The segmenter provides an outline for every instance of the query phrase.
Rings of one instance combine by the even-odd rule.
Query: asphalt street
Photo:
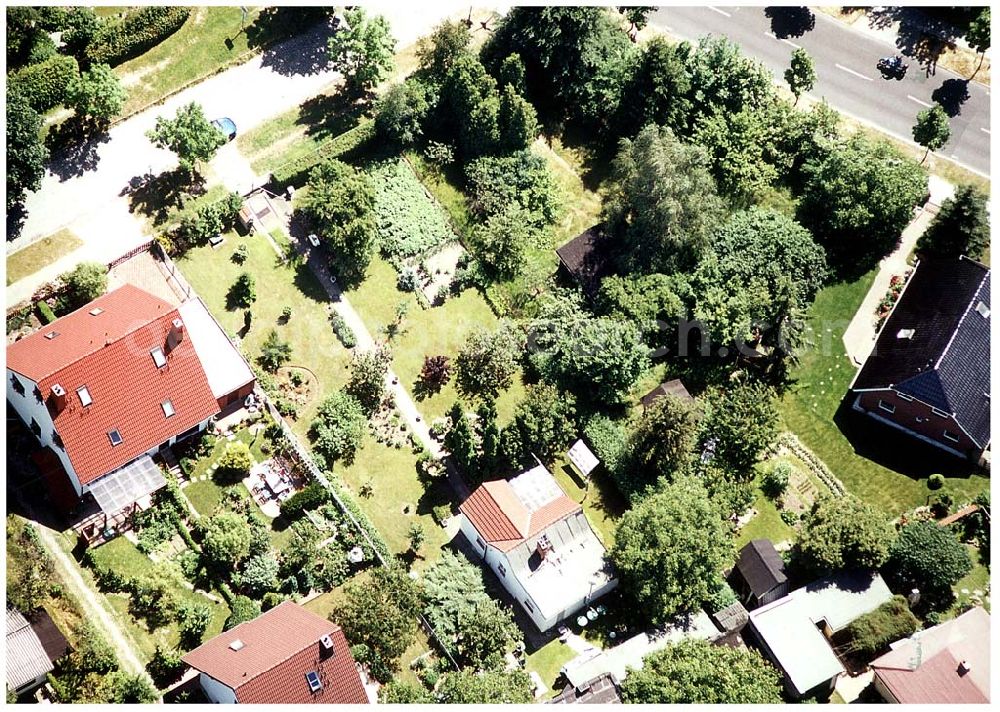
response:
[[[878,58],[899,52],[892,43],[851,28],[817,11],[813,28],[796,37],[777,28],[784,37],[775,36],[772,19],[766,16],[764,7],[701,7],[662,7],[649,16],[650,24],[679,39],[694,40],[706,35],[723,35],[740,45],[745,53],[760,61],[780,79],[788,67],[792,50],[804,47],[814,59],[817,75],[816,87],[807,96],[825,100],[833,107],[899,138],[912,142],[912,129],[918,112],[931,105],[944,92],[966,85],[969,97],[958,106],[959,112],[950,119],[952,133],[949,141],[938,153],[986,176],[990,175],[990,129],[989,88],[976,82],[966,82],[955,73],[939,68],[931,75],[912,58],[906,58],[910,68],[901,80],[883,78],[876,68]]]

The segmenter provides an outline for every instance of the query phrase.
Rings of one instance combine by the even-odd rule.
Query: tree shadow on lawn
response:
[[[252,25],[246,29],[248,47],[266,47],[262,55],[262,66],[284,76],[311,75],[324,71],[328,67],[327,42],[333,31],[328,8],[284,7],[265,8]]]
[[[337,136],[355,127],[365,105],[355,98],[348,96],[341,90],[333,94],[320,94],[305,101],[300,106],[296,124],[306,126],[306,134],[321,139]]]
[[[180,167],[154,176],[147,175],[134,177],[123,190],[121,195],[129,195],[130,212],[142,214],[151,219],[154,225],[161,225],[169,219],[171,209],[182,210],[185,206],[187,200],[205,194],[206,190],[204,178],[196,172],[193,177],[186,171]]]
[[[52,156],[47,167],[63,182],[73,177],[81,176],[86,172],[96,170],[100,159],[97,152],[100,145],[107,143],[111,139],[106,128],[91,120],[82,120],[74,115],[51,129],[46,136],[45,143]]]
[[[924,480],[932,474],[940,474],[952,478],[968,478],[975,474],[976,469],[973,463],[947,453],[852,409],[853,397],[849,394],[842,400],[834,417],[835,424],[854,449],[855,453],[880,465],[915,480]]]

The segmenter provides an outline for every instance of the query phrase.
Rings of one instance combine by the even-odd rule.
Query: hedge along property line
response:
[[[834,494],[838,496],[844,496],[847,492],[843,484],[833,474],[823,461],[804,445],[795,434],[787,431],[780,434],[773,445],[772,452],[776,452],[782,447],[788,450],[804,463],[815,476]]]
[[[66,98],[66,90],[71,80],[79,74],[78,60],[71,56],[56,54],[45,61],[24,67],[9,77],[8,91],[15,91],[24,97],[33,110],[41,114],[64,102]]]
[[[357,150],[374,138],[375,133],[374,124],[371,119],[363,119],[357,126],[324,142],[313,152],[278,167],[271,172],[271,183],[281,190],[290,185],[300,185],[305,182],[311,169],[323,160],[341,158],[353,151]]]
[[[190,16],[190,8],[174,6],[147,6],[126,14],[123,20],[107,22],[98,30],[86,51],[87,59],[93,64],[102,63],[115,66],[140,55],[157,45],[180,29]]]

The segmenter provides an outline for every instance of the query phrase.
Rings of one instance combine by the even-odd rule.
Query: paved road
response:
[[[650,23],[678,38],[692,40],[708,34],[724,35],[738,43],[747,54],[759,60],[780,78],[788,66],[792,50],[800,45],[814,57],[818,77],[816,86],[809,96],[825,99],[834,107],[899,138],[912,142],[911,130],[918,112],[933,103],[932,94],[948,81],[952,87],[961,77],[941,68],[929,77],[913,58],[905,78],[899,81],[883,79],[875,67],[877,59],[898,51],[891,43],[850,28],[822,13],[815,13],[815,27],[798,37],[777,38],[772,31],[772,20],[766,16],[764,7],[663,7],[650,15]],[[969,98],[962,104],[960,113],[951,119],[952,137],[938,153],[988,177],[990,173],[990,130],[989,88],[975,82],[968,82]]]

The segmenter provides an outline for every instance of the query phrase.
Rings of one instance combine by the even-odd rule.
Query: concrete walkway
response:
[[[870,685],[875,674],[870,669],[854,677],[842,673],[835,685],[835,690],[846,704],[854,703],[865,689]]]
[[[895,276],[902,276],[910,266],[907,261],[921,234],[925,231],[944,200],[954,195],[954,186],[932,175],[929,186],[931,197],[903,232],[897,248],[880,262],[880,270],[871,287],[843,335],[843,343],[848,356],[857,367],[863,365],[874,347],[876,339],[876,310],[889,289],[891,280]]]

